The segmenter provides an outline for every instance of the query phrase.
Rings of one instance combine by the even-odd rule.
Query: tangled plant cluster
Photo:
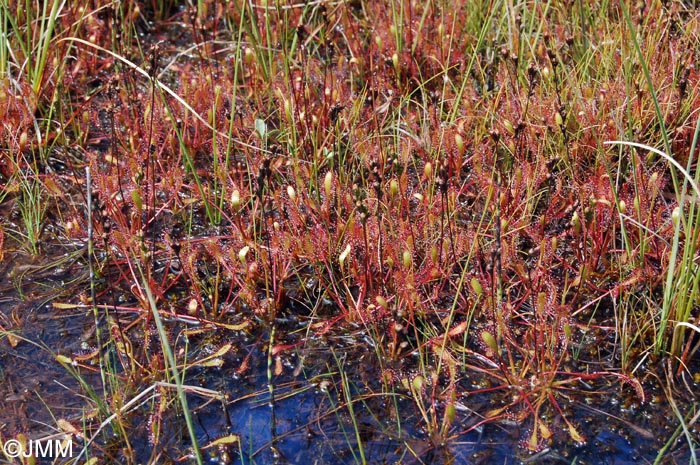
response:
[[[4,143],[17,162],[3,165],[3,177],[31,168],[45,185],[72,190],[65,178],[37,168],[36,159],[63,145],[80,152],[64,175],[77,177],[82,164],[94,171],[95,227],[103,259],[100,266],[115,288],[130,289],[143,308],[148,308],[146,286],[175,314],[220,324],[274,325],[277,317],[304,307],[319,332],[359,323],[373,335],[378,358],[412,370],[411,353],[438,374],[407,383],[408,374],[393,371],[388,383],[409,391],[435,441],[445,441],[453,429],[458,399],[478,392],[460,381],[464,372],[477,372],[497,383],[488,390],[507,392],[501,405],[482,413],[489,422],[506,416],[532,423],[526,446],[536,450],[552,437],[544,410],[560,413],[572,440],[585,440],[559,405],[559,393],[582,381],[608,377],[633,385],[643,399],[643,387],[632,370],[657,335],[638,307],[656,308],[673,236],[673,181],[665,163],[633,149],[604,146],[604,141],[629,138],[656,146],[665,130],[679,158],[690,156],[691,120],[698,106],[697,67],[698,19],[691,12],[657,3],[628,11],[616,4],[557,2],[529,10],[525,3],[484,2],[478,9],[465,2],[311,2],[307,5],[199,2],[202,11],[164,2],[158,9],[136,2],[104,3],[91,12],[74,6],[62,12],[52,66],[63,60],[60,83],[47,71],[35,111],[66,118],[60,131],[49,130],[44,152],[19,97],[30,92],[23,83],[0,82],[0,97],[16,105],[0,105],[6,127],[28,129]],[[611,321],[627,320],[622,346],[605,346],[607,353],[622,351],[622,365],[591,370],[574,349],[594,326],[619,331]],[[656,64],[647,76],[634,47],[612,31],[635,26],[646,62]],[[65,223],[65,235],[84,236],[88,228],[76,219]],[[71,218],[79,217],[75,206],[57,205]],[[144,316],[142,332],[150,335],[149,318]],[[652,110],[658,100],[664,121]],[[66,99],[52,100],[59,87]],[[185,290],[176,303],[168,296]],[[152,355],[144,351],[141,368]]]

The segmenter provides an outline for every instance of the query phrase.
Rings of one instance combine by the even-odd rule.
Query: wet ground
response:
[[[409,357],[381,361],[365,341],[362,329],[329,331],[320,336],[306,336],[310,318],[296,316],[291,310],[275,321],[279,352],[268,358],[270,327],[257,323],[252,330],[231,331],[219,328],[191,338],[188,345],[193,360],[230,343],[231,347],[210,366],[195,366],[187,370],[186,385],[212,391],[191,392],[187,397],[207,463],[351,464],[358,463],[512,464],[519,463],[635,464],[653,463],[662,448],[669,448],[661,463],[688,463],[691,455],[683,435],[678,433],[678,421],[660,383],[645,383],[646,402],[639,401],[633,390],[606,379],[577,384],[558,401],[586,439],[584,444],[573,443],[565,432],[567,426],[554,414],[549,420],[554,437],[537,453],[523,447],[531,422],[506,419],[481,424],[480,414],[499,402],[509,393],[483,391],[484,381],[473,373],[459,373],[455,420],[450,427],[446,444],[428,429],[414,396],[401,383],[385,384],[383,372],[410,373],[415,362]],[[4,336],[0,344],[0,432],[5,439],[22,432],[33,438],[46,438],[58,433],[59,419],[78,427],[89,424],[95,406],[86,398],[86,388],[54,358],[57,353],[78,360],[91,350],[95,335],[93,314],[84,308],[65,308],[59,303],[76,302],[76,290],[87,293],[81,252],[65,255],[61,266],[41,267],[17,253],[7,256],[1,273],[8,278],[0,290],[0,312]],[[159,463],[189,462],[189,439],[181,417],[171,408],[163,413],[157,459]],[[128,412],[129,423],[138,434],[130,433],[130,446],[143,461],[154,460],[152,440],[148,434],[153,409],[144,406]],[[123,445],[111,446],[108,435],[98,435],[90,453],[103,457],[107,463],[122,463]],[[97,363],[84,359],[77,368],[83,380],[96,391],[102,390]],[[691,413],[698,410],[697,400],[687,393],[690,386],[671,386],[682,411]],[[150,388],[145,378],[132,386],[136,392]],[[182,322],[169,322],[171,334],[182,330]],[[237,438],[231,444],[217,445],[217,438]],[[75,436],[75,451],[80,451],[85,440]],[[127,322],[134,312],[113,315]],[[688,434],[698,434],[697,416]],[[223,394],[223,400],[206,393],[213,391]],[[679,384],[695,381],[679,377]]]

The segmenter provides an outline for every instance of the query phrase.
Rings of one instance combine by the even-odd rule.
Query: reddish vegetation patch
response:
[[[698,109],[698,14],[680,2],[640,4],[628,11],[618,3],[558,2],[531,5],[494,2],[317,2],[281,5],[204,1],[198,11],[165,2],[156,9],[147,2],[94,2],[94,9],[66,4],[58,16],[44,70],[36,75],[18,66],[26,61],[17,32],[39,27],[17,16],[7,74],[0,81],[2,210],[7,218],[0,227],[0,261],[4,245],[16,256],[21,252],[6,237],[32,244],[26,251],[41,254],[46,242],[70,247],[87,242],[85,167],[92,170],[94,264],[101,278],[96,295],[100,307],[125,312],[104,326],[122,377],[136,392],[142,380],[168,379],[146,296],[149,287],[164,318],[201,324],[192,341],[223,331],[261,335],[290,315],[309,322],[305,338],[277,333],[275,356],[303,345],[314,337],[362,326],[386,378],[380,389],[400,391],[414,401],[419,422],[435,446],[490,422],[510,420],[530,428],[521,444],[536,451],[557,439],[586,442],[568,402],[577,390],[606,391],[608,382],[647,403],[650,383],[666,375],[649,361],[670,353],[669,376],[685,380],[696,369],[697,333],[671,339],[672,326],[663,327],[662,297],[674,239],[675,171],[662,156],[606,141],[627,140],[661,148],[694,173],[691,149]],[[20,205],[29,203],[35,184],[48,209],[39,229],[32,235]],[[478,419],[460,419],[455,407],[490,394]],[[86,350],[71,355],[80,365],[97,355],[93,339]],[[218,337],[211,351],[218,357],[233,349]],[[90,302],[88,285],[76,284],[84,304]],[[696,306],[688,316],[672,315],[669,320],[694,321]],[[246,373],[248,357],[235,366],[237,374]],[[171,328],[175,347],[183,335]]]

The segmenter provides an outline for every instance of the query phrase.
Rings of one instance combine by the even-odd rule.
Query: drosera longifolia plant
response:
[[[63,76],[62,54],[68,53],[69,46],[56,47],[56,35],[66,32],[57,25],[58,18],[66,3],[46,2],[42,5],[21,4],[14,10],[5,2],[0,6],[0,38],[0,72],[3,106],[3,127],[8,145],[5,164],[11,166],[8,172],[17,174],[9,185],[19,189],[18,203],[24,231],[16,231],[17,235],[27,240],[29,253],[38,255],[46,211],[48,207],[45,189],[40,177],[51,149],[59,138],[53,127],[54,101],[59,101],[63,95],[59,82]],[[7,194],[6,185],[3,192]]]
[[[536,450],[560,436],[579,443],[585,433],[566,404],[581,387],[628,383],[643,399],[644,363],[650,344],[688,364],[692,357],[693,305],[698,285],[693,262],[697,215],[693,195],[667,202],[669,174],[644,151],[605,147],[604,141],[624,138],[656,147],[665,130],[669,142],[690,150],[685,172],[692,174],[697,133],[689,130],[697,100],[697,76],[682,53],[672,67],[647,68],[662,55],[654,43],[673,40],[673,29],[685,44],[697,44],[692,31],[671,25],[647,33],[665,11],[660,4],[628,12],[614,2],[547,2],[531,9],[524,3],[488,2],[477,10],[462,2],[359,2],[287,4],[236,2],[223,6],[201,0],[178,12],[171,1],[149,7],[130,2],[76,14],[72,36],[54,42],[77,53],[69,68],[83,85],[85,69],[98,70],[111,87],[49,113],[58,123],[41,121],[42,137],[49,127],[75,127],[53,142],[94,145],[86,151],[95,173],[96,233],[106,239],[95,244],[98,269],[112,279],[109,288],[135,299],[134,306],[109,304],[109,341],[105,344],[109,391],[128,378],[130,394],[141,388],[139,379],[179,380],[181,398],[196,335],[231,327],[229,319],[251,318],[282,347],[287,336],[277,319],[304,307],[296,318],[307,321],[305,341],[337,330],[373,347],[368,353],[385,377],[379,389],[357,379],[336,355],[344,406],[355,422],[346,443],[364,445],[355,407],[368,395],[410,398],[413,417],[434,447],[448,443],[461,431],[478,427],[456,410],[466,396],[491,396],[494,405],[479,411],[479,424],[510,418],[532,428],[523,438],[525,449]],[[148,58],[147,19],[167,19],[169,28],[180,28],[195,46],[174,54],[167,67]],[[53,172],[26,169],[36,118],[30,117],[23,145],[20,135],[11,136],[14,182],[25,178],[43,199]],[[591,371],[586,344],[601,332],[599,361],[603,365]],[[123,22],[122,39],[95,31],[104,19]],[[158,427],[165,423],[164,399],[146,408]],[[203,327],[173,334],[172,321],[199,321]],[[664,302],[657,302],[661,272],[668,277]],[[181,44],[160,43],[163,58]],[[79,85],[55,87],[59,99]],[[4,48],[5,69],[16,66]],[[662,69],[674,69],[671,88]],[[117,423],[129,434],[128,415]],[[157,330],[163,347],[150,344]],[[28,25],[47,31],[48,21]],[[396,407],[397,423],[408,418]],[[358,463],[371,460],[355,452]]]
[[[57,353],[43,342],[38,342],[14,333],[14,338],[48,353],[59,364],[77,381],[83,390],[87,401],[86,410],[97,410],[105,419],[103,427],[109,425],[113,428],[112,434],[117,434],[125,443],[124,447],[133,454],[132,446],[129,442],[129,431],[127,426],[120,415],[113,412],[125,407],[119,403],[120,399],[110,399],[96,391],[88,378],[87,374],[93,370],[83,363],[89,358],[77,355],[72,357]],[[52,414],[58,430],[68,434],[68,440],[72,440],[70,434],[80,435],[77,425],[80,425],[81,419],[69,418],[57,418]],[[90,442],[105,432],[100,427],[94,434]],[[50,412],[50,405],[43,404]],[[3,328],[0,335],[5,336],[5,332]]]
[[[68,59],[73,52],[71,42],[58,39],[63,36],[69,36],[83,27],[84,22],[91,17],[85,9],[59,1],[39,3],[17,2],[16,8],[11,8],[7,1],[0,5],[2,43],[0,47],[0,77],[9,85],[7,91],[24,104],[33,115],[32,130],[25,128],[34,151],[32,163],[35,171],[40,172],[38,163],[45,164],[55,146],[65,143],[64,133],[72,120],[63,121],[61,117],[69,86],[65,86]]]
[[[654,109],[655,123],[665,149],[659,150],[652,147],[634,142],[615,141],[614,143],[645,149],[660,156],[674,166],[670,171],[678,204],[673,213],[674,232],[665,285],[663,303],[660,316],[660,324],[656,332],[654,349],[657,354],[666,349],[676,357],[680,356],[685,327],[671,331],[666,329],[671,321],[687,323],[692,313],[688,302],[693,301],[698,289],[698,278],[691,278],[689,271],[689,257],[694,255],[695,249],[694,245],[697,232],[695,226],[697,219],[696,209],[698,176],[697,169],[694,177],[690,175],[700,132],[700,119],[696,124],[686,166],[685,168],[672,157],[672,148],[665,116],[661,109],[659,93],[654,83],[647,57],[642,54],[639,32],[633,23],[633,16],[627,7],[622,3],[622,9],[636,57],[643,73],[643,78]],[[686,238],[680,254],[680,263],[676,264],[681,248],[681,230]],[[640,25],[645,15],[643,9],[638,12],[638,21]],[[687,215],[683,213],[687,196],[690,200]],[[693,188],[693,194],[688,195],[687,190],[688,183]],[[683,183],[679,184],[677,172],[682,174]],[[642,38],[649,40],[647,35]],[[641,97],[639,90],[637,97]]]
[[[35,5],[19,3],[13,14],[6,2],[1,7],[3,20],[2,71],[3,76],[10,71],[11,67],[16,68],[20,79],[25,78],[30,84],[34,95],[38,96],[44,83],[51,46],[54,42],[55,29],[58,16],[65,6],[65,2],[45,2],[41,8],[33,9]],[[23,62],[9,63],[10,57],[14,60],[27,60]],[[34,23],[38,24],[35,29]]]
[[[681,352],[685,331],[692,315],[692,303],[697,292],[700,280],[692,271],[695,267],[691,264],[695,255],[695,245],[698,233],[698,208],[696,204],[700,195],[700,190],[698,186],[698,175],[693,176],[673,158],[664,152],[648,145],[624,141],[610,141],[605,144],[615,144],[648,150],[662,157],[676,170],[683,176],[683,185],[690,185],[691,193],[681,193],[680,205],[684,205],[684,196],[688,198],[688,213],[684,214],[680,207],[676,207],[672,214],[672,219],[674,230],[670,261],[667,273],[664,291],[664,298],[662,312],[660,316],[660,325],[655,335],[656,348],[663,348],[676,357],[680,358],[681,366],[685,361],[681,356]],[[696,126],[691,154],[696,151],[700,127],[700,118]],[[672,321],[677,325],[672,329],[666,329]],[[677,265],[675,259],[679,254],[680,259]],[[681,232],[686,239],[681,240]]]

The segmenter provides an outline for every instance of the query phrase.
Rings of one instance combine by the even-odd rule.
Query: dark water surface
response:
[[[213,446],[203,450],[207,463],[262,464],[398,464],[506,464],[529,463],[625,464],[652,463],[680,425],[659,383],[645,385],[646,402],[640,402],[632,389],[610,379],[578,385],[557,400],[587,439],[585,444],[574,444],[566,433],[566,426],[557,415],[550,415],[548,424],[555,436],[540,452],[530,452],[523,446],[530,433],[532,419],[488,422],[474,429],[483,414],[509,394],[499,391],[472,394],[480,381],[475,374],[462,373],[458,379],[457,412],[445,443],[428,429],[414,397],[399,383],[387,384],[382,381],[386,371],[410,373],[416,362],[410,357],[380,361],[359,327],[353,331],[328,331],[324,336],[305,336],[309,321],[290,313],[276,322],[278,336],[274,343],[290,346],[269,359],[267,350],[270,328],[260,323],[252,332],[218,330],[189,342],[193,357],[228,342],[233,348],[223,356],[220,367],[195,367],[188,370],[185,384],[224,393],[225,401],[191,391],[188,400],[201,446],[205,447],[219,438],[236,435],[238,442],[225,446]],[[80,383],[55,358],[55,353],[73,357],[91,349],[95,341],[94,320],[91,310],[55,308],[54,302],[76,302],[74,278],[84,271],[78,255],[57,270],[42,271],[17,256],[4,260],[0,274],[7,277],[0,290],[0,316],[5,335],[0,342],[0,432],[4,441],[21,433],[37,440],[58,433],[57,420],[62,419],[79,428],[95,408]],[[188,463],[189,437],[174,400],[162,416],[160,449],[155,455],[148,434],[151,403],[127,413],[130,446],[141,462]],[[106,427],[91,447],[91,454],[103,457],[106,463],[127,463],[119,442]],[[690,463],[691,456],[685,437],[680,433],[660,463]],[[689,413],[688,423],[699,407],[679,378],[675,391],[680,411]],[[102,392],[98,367],[85,364],[80,371],[83,380],[97,392]],[[85,440],[75,436],[74,450],[79,453]],[[152,381],[141,379],[142,387],[131,391],[146,390]],[[697,416],[688,433],[698,434]],[[689,370],[699,370],[696,360]],[[176,334],[174,321],[167,325]]]

